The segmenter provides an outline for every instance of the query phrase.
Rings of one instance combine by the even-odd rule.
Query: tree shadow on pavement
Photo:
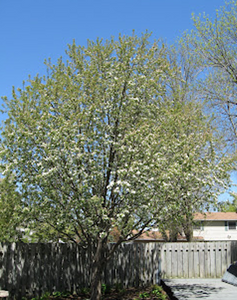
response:
[[[218,294],[224,288],[220,287],[219,288],[215,287],[211,287],[210,285],[200,284],[173,284],[169,286],[166,283],[162,282],[163,289],[164,289],[169,296],[171,300],[184,300],[192,298],[203,299],[208,299],[208,297],[214,294]],[[168,282],[168,280],[165,281]]]

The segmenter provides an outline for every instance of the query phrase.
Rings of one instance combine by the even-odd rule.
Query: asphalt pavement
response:
[[[163,284],[171,294],[171,300],[198,300],[202,299],[213,300],[220,300],[218,299],[227,300],[237,300],[237,286],[232,285],[224,282],[220,279],[163,279]]]

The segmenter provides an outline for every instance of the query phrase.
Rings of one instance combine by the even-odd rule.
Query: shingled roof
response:
[[[144,231],[139,237],[134,240],[134,242],[149,242],[153,241],[160,242],[164,242],[164,238],[160,232],[156,230],[155,231],[151,230],[152,231]],[[178,234],[177,239],[178,242],[181,242],[186,241],[186,237],[181,235],[182,234]],[[203,240],[203,237],[199,236],[195,236],[194,239],[195,240]],[[169,231],[166,231],[167,235],[169,236]],[[133,231],[133,234],[137,233],[137,231]]]
[[[235,212],[210,212],[206,213],[196,213],[194,216],[194,220],[205,221],[205,220],[212,221],[237,221],[237,213]]]

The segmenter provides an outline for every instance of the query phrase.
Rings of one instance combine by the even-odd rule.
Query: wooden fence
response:
[[[226,270],[230,263],[237,260],[237,242],[233,241],[225,242],[206,242],[184,243],[145,243],[123,244],[115,253],[113,258],[108,264],[104,276],[104,282],[108,285],[121,284],[125,287],[159,283],[160,278],[220,278]],[[80,249],[74,244],[70,243],[66,244],[27,244],[15,243],[11,244],[3,243],[0,246],[0,289],[5,289],[9,291],[11,299],[21,299],[22,296],[29,297],[39,296],[48,291],[78,291],[80,288],[89,286],[91,274],[91,259],[89,253]]]
[[[237,241],[228,241],[226,242],[204,242],[182,243],[170,243],[163,244],[161,252],[161,274],[162,278],[221,278],[229,265],[233,262],[237,260]]]

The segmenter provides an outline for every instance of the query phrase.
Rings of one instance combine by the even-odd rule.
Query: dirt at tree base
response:
[[[170,300],[170,299],[164,290],[160,291],[159,295],[156,295],[151,292],[153,291],[151,287],[146,287],[148,288],[131,288],[119,290],[112,290],[102,295],[102,300],[133,300],[137,299],[156,300]],[[90,294],[78,294],[76,295],[69,295],[65,297],[61,296],[50,296],[49,299],[56,300],[88,300],[90,296],[88,295]]]

